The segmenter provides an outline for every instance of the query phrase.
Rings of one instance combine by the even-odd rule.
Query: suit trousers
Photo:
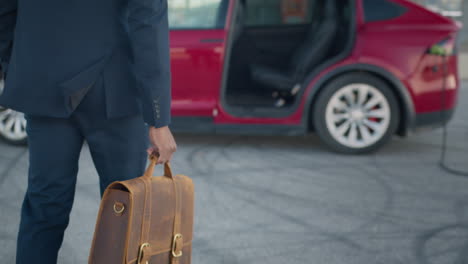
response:
[[[69,218],[74,199],[79,157],[84,141],[88,143],[91,156],[98,173],[100,183],[99,187],[101,198],[105,189],[112,181],[125,180],[141,176],[144,172],[147,160],[148,131],[141,114],[111,119],[106,118],[105,93],[101,76],[86,94],[76,109],[69,118],[58,118],[26,115],[27,123],[26,130],[28,135],[29,157],[28,184],[21,211],[21,219],[17,241],[16,264],[56,264],[59,250],[62,244],[64,233],[69,223]]]

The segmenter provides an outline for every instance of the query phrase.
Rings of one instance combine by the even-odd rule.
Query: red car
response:
[[[345,153],[363,153],[376,150],[395,134],[403,136],[421,126],[437,126],[450,119],[455,107],[460,83],[457,66],[456,40],[460,25],[407,0],[220,0],[171,0],[169,6],[173,84],[172,120],[171,129],[177,131],[224,133],[300,135],[315,131],[332,150]],[[0,115],[0,132],[10,138],[16,127],[8,118],[12,113]]]

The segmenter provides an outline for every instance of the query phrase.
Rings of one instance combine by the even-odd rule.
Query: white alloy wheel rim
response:
[[[333,138],[341,144],[347,147],[354,148],[365,148],[374,144],[382,138],[386,133],[389,127],[391,116],[391,112],[389,104],[385,96],[376,88],[368,84],[356,83],[344,86],[334,93],[326,107],[326,122],[327,128]]]
[[[23,140],[27,137],[26,128],[26,121],[23,113],[17,112],[10,109],[6,109],[0,106],[0,134],[8,140],[15,141]],[[4,86],[4,81],[0,79],[0,94],[2,93]]]
[[[23,113],[17,112],[10,109],[0,110],[0,134],[8,140],[15,141],[23,140],[27,137],[26,128],[26,121]]]

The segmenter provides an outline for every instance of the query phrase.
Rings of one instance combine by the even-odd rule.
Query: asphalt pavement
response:
[[[172,163],[174,172],[190,175],[195,183],[195,224],[192,264],[282,264],[309,263],[340,264],[417,263],[457,264],[468,263],[468,178],[451,175],[438,167],[441,144],[441,129],[419,132],[406,138],[396,137],[380,151],[372,155],[358,156],[337,155],[324,148],[315,135],[299,137],[224,136],[175,134],[179,148]],[[28,148],[11,146],[0,141],[0,263],[14,263],[16,234],[18,229],[20,206],[25,192],[28,163]],[[59,264],[86,264],[99,202],[98,178],[86,144],[82,152],[75,201],[70,222],[59,257]],[[465,82],[454,119],[449,125],[448,164],[454,168],[468,170],[468,82]]]

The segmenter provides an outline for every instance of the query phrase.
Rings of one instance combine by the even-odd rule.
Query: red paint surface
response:
[[[172,112],[174,116],[211,116],[212,112],[216,105],[219,97],[224,57],[225,30],[178,30],[170,32],[171,50],[172,88]]]

